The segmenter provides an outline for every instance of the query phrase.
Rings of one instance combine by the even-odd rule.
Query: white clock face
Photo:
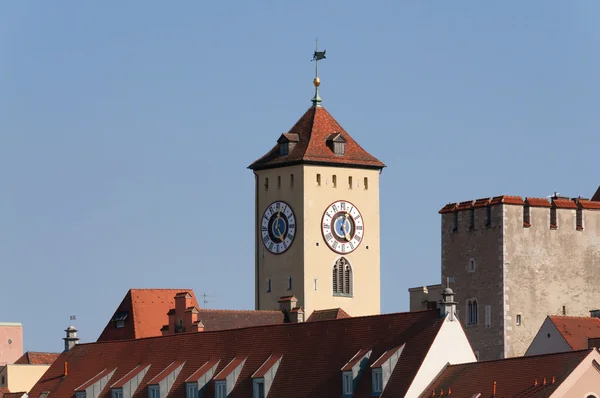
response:
[[[352,203],[345,201],[336,201],[327,208],[323,216],[321,226],[324,239],[329,247],[334,251],[341,254],[346,254],[355,250],[360,244],[363,238],[364,230],[363,220],[359,211]]]
[[[291,208],[287,203],[280,201],[276,201],[267,207],[263,215],[261,222],[261,232],[264,245],[269,251],[275,254],[280,254],[286,251],[291,245],[295,236],[296,226],[296,222],[294,214]]]

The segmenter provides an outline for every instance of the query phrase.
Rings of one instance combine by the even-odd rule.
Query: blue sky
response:
[[[0,321],[23,322],[26,350],[59,351],[70,314],[76,314],[82,342],[95,340],[129,287],[181,287],[213,295],[212,308],[252,309],[254,304],[253,174],[246,167],[265,152],[310,106],[314,65],[310,63],[316,35],[328,56],[320,66],[324,106],[364,148],[387,164],[381,178],[382,311],[391,312],[408,310],[408,288],[440,281],[440,209],[445,203],[503,194],[544,197],[556,191],[569,196],[590,196],[600,183],[597,172],[600,89],[599,3],[591,1],[413,2],[304,1],[300,2],[162,2],[145,0],[116,3],[112,6],[82,2],[3,2],[0,6],[0,174],[2,182],[0,244]]]

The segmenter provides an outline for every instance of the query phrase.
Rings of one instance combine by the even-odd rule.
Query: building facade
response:
[[[0,322],[0,366],[13,363],[23,355],[23,331],[21,323],[7,322]]]
[[[472,346],[481,359],[493,359],[523,355],[527,349],[547,315],[587,316],[589,311],[598,307],[597,282],[600,276],[600,201],[554,197],[550,199],[500,196],[446,205],[440,212],[442,217],[441,233],[442,239],[441,280],[445,282],[449,277],[456,294],[460,298],[459,313]],[[411,289],[410,295],[419,295],[411,300],[413,310],[422,308],[428,300],[422,289]]]
[[[273,310],[279,308],[279,297],[294,295],[308,317],[315,310],[341,307],[352,316],[380,313],[380,242],[379,177],[384,164],[365,151],[321,105],[320,99],[316,93],[312,106],[287,133],[282,134],[269,152],[249,166],[255,174],[256,257],[255,262],[255,309],[260,310]]]

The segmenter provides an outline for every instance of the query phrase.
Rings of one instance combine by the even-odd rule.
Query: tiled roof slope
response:
[[[21,356],[15,363],[16,364],[52,364],[60,354],[59,353],[39,352],[34,352],[28,351]]]
[[[447,366],[430,386],[423,393],[421,397],[439,397],[441,391],[452,398],[471,398],[480,393],[481,397],[510,398],[518,397],[523,398],[549,397],[586,356],[590,354],[591,350],[585,350],[535,356],[520,357]],[[496,393],[494,396],[494,382],[496,382]],[[535,380],[539,381],[538,385],[534,386]],[[547,381],[544,386],[544,377]],[[551,383],[554,376],[555,382]],[[447,394],[450,389],[451,394]],[[431,393],[435,391],[435,396]]]
[[[97,341],[107,341],[122,340],[160,336],[163,325],[168,324],[168,311],[175,306],[175,294],[182,292],[188,292],[192,297],[192,305],[198,308],[198,303],[192,289],[130,289],[114,314],[121,312],[129,313],[122,328],[116,328],[111,318]],[[279,311],[221,310],[199,309],[199,320],[203,321],[205,331],[220,330],[270,324],[283,323],[283,314]]]
[[[549,316],[549,318],[573,350],[583,350],[588,348],[588,338],[600,338],[600,318],[592,317],[579,317],[557,316]]]
[[[591,200],[594,201],[600,201],[600,186],[596,191]]]
[[[324,320],[339,319],[348,318],[351,316],[342,309],[340,308],[333,308],[335,309],[317,310],[313,311],[313,312],[307,320],[307,322],[320,321]]]
[[[381,169],[386,166],[367,152],[358,144],[324,108],[313,106],[302,116],[290,130],[288,134],[298,134],[299,141],[288,155],[280,155],[278,143],[268,153],[253,163],[248,167],[256,170],[295,164],[304,163],[350,166]],[[327,145],[327,139],[333,133],[339,133],[346,141],[344,155],[336,155]]]
[[[387,385],[385,396],[404,396],[429,350],[444,321],[436,310],[425,311],[360,317],[326,321],[263,326],[214,332],[186,333],[153,338],[97,343],[81,344],[60,356],[31,391],[30,396],[37,397],[43,391],[49,391],[52,397],[71,397],[75,388],[107,368],[117,368],[108,385],[114,383],[139,364],[151,364],[133,397],[148,397],[147,383],[175,360],[186,361],[170,392],[171,397],[185,397],[185,380],[209,360],[221,359],[215,373],[219,373],[233,358],[246,358],[238,380],[229,398],[252,397],[253,386],[251,377],[271,355],[283,355],[269,394],[273,397],[338,397],[342,395],[341,368],[360,350],[366,348],[372,349],[370,364],[391,348],[407,344]],[[356,386],[354,397],[371,397],[371,372],[368,365]],[[205,396],[214,396],[214,383],[209,383]],[[63,362],[69,362],[69,375],[63,378]],[[99,396],[107,397],[108,387]]]
[[[176,305],[174,297],[177,293],[187,291],[192,295],[192,302],[197,307],[199,306],[191,289],[130,289],[115,312],[115,316],[118,312],[127,312],[128,315],[123,328],[116,328],[111,318],[97,341],[106,341],[132,339],[148,337],[160,336],[162,326],[168,322],[167,312]]]

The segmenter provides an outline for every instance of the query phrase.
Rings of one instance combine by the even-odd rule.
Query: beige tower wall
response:
[[[563,306],[567,316],[590,316],[589,311],[599,307],[598,284],[600,280],[600,211],[583,211],[584,229],[579,232],[576,228],[576,210],[564,209],[557,209],[558,229],[550,229],[550,208],[531,208],[531,227],[523,228],[523,206],[505,206],[504,245],[505,278],[507,289],[505,293],[505,339],[507,356],[519,356],[524,354],[544,321],[547,315],[563,315]],[[516,326],[516,317],[521,314],[521,326]]]
[[[380,314],[380,231],[379,196],[379,170],[319,166],[300,165],[257,171],[256,198],[257,203],[256,240],[256,283],[256,309],[279,309],[278,300],[281,296],[294,294],[298,299],[298,305],[304,306],[307,318],[314,310],[341,307],[352,316]],[[321,227],[322,216],[327,207],[338,199],[353,203],[360,210],[364,223],[364,238],[356,250],[344,256],[353,267],[353,297],[333,296],[332,269],[335,261],[341,257],[327,246],[322,236]],[[277,200],[283,200],[291,206],[297,219],[296,236],[293,243],[287,251],[278,255],[270,253],[263,245],[260,233],[260,218],[267,206]],[[292,277],[292,290],[287,290],[287,277]],[[271,278],[271,292],[267,292],[267,282]],[[265,190],[265,178],[269,178],[269,189]],[[338,184],[333,188],[332,179],[334,174]],[[368,178],[368,189],[365,189],[364,178]],[[348,177],[352,177],[352,189],[348,184]],[[317,174],[320,174],[321,184],[317,185]],[[291,174],[294,174],[294,183],[291,187]],[[281,176],[281,188],[276,184]]]
[[[0,366],[13,363],[23,355],[23,332],[22,325],[19,323],[0,322]]]

